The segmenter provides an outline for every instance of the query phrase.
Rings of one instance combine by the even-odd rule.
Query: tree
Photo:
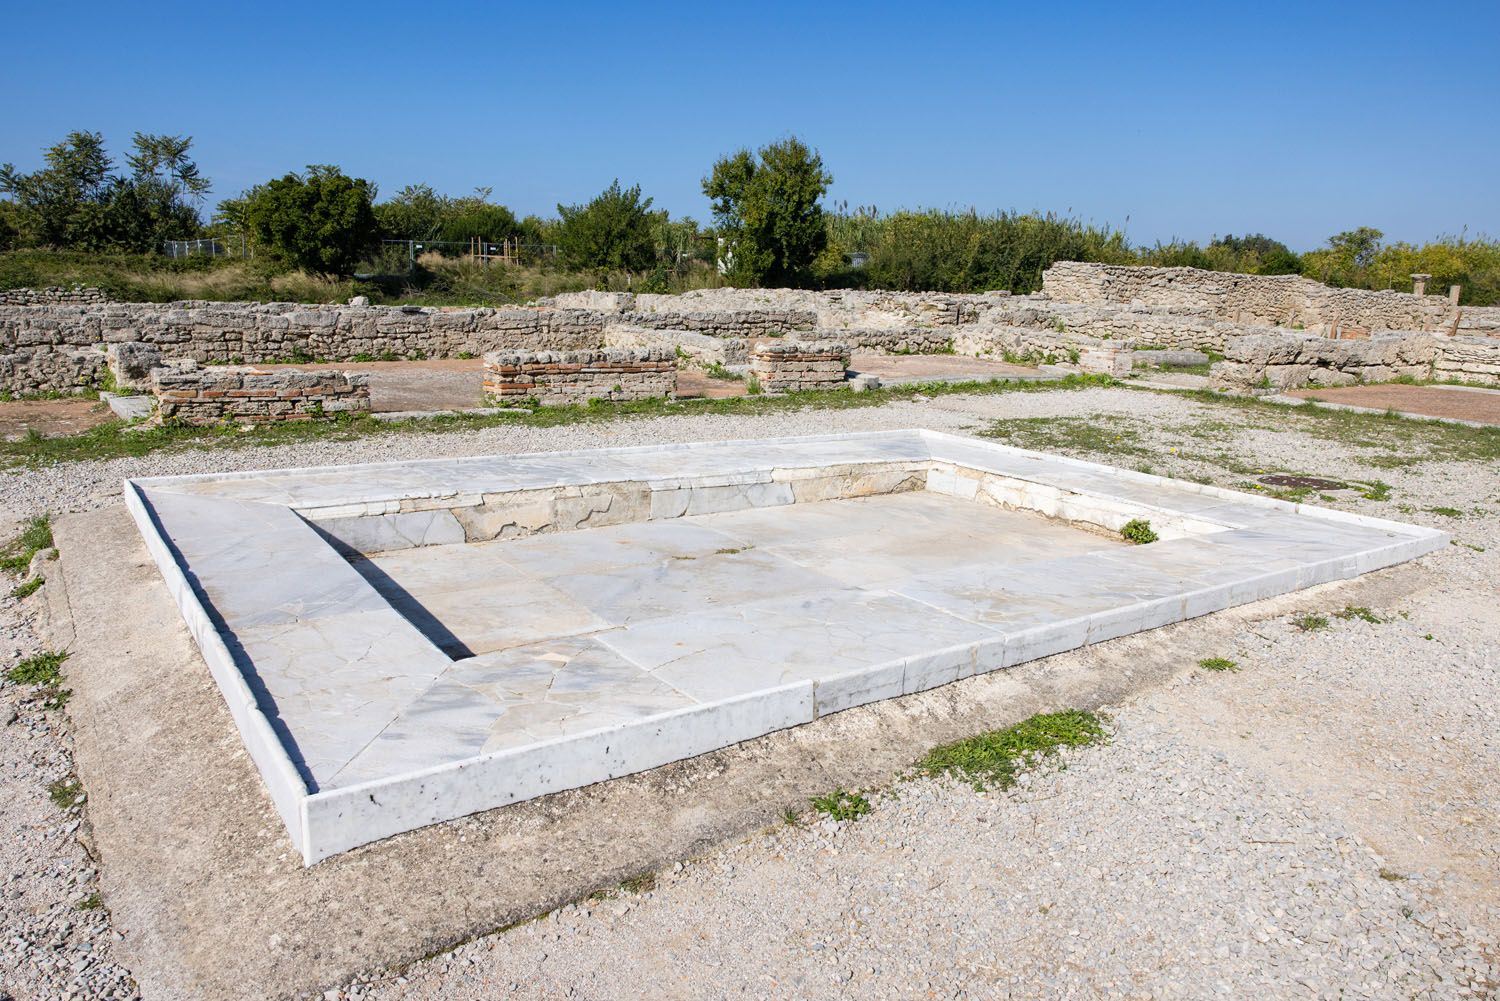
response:
[[[366,180],[351,178],[332,165],[310,165],[305,175],[291,173],[262,185],[248,193],[244,216],[252,237],[261,245],[307,272],[329,276],[346,276],[353,273],[355,264],[377,241],[379,228],[372,206],[375,186]]]
[[[826,246],[827,232],[820,201],[832,180],[819,155],[793,136],[781,142],[767,145],[754,154],[745,148],[716,162],[709,177],[703,179],[703,192],[711,200],[717,229],[724,242],[724,257],[730,279],[740,285],[796,286],[810,282],[813,261]]]
[[[650,267],[656,260],[655,225],[650,211],[651,198],[641,199],[640,185],[622,190],[617,178],[607,189],[584,205],[556,206],[561,220],[557,230],[557,240],[566,263],[573,268],[636,271]]]
[[[127,161],[132,173],[123,177],[112,174],[113,165],[99,133],[75,132],[45,152],[46,168],[31,174],[20,174],[10,163],[0,169],[0,189],[13,199],[19,239],[42,246],[90,249],[121,249],[143,252],[157,250],[165,239],[193,237],[202,226],[197,208],[210,186],[188,155],[192,137],[135,133]]]
[[[111,180],[110,171],[113,165],[105,149],[102,133],[73,131],[64,140],[45,151],[46,168],[30,174],[20,174],[10,162],[0,167],[0,191],[10,196],[17,207],[18,227],[25,241],[35,245],[54,247],[90,246],[104,235],[104,208]]]
[[[1380,251],[1380,242],[1384,235],[1380,230],[1369,227],[1360,227],[1354,230],[1342,232],[1330,237],[1326,248],[1309,252],[1304,257],[1304,274],[1334,286],[1351,287],[1366,287],[1366,273]]]

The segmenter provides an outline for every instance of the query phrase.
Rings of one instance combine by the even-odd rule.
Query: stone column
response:
[[[1455,284],[1450,286],[1448,293],[1448,297],[1451,305],[1457,306],[1459,304],[1461,289],[1461,285]]]
[[[1425,295],[1427,282],[1433,276],[1423,273],[1415,273],[1410,275],[1414,283],[1413,290],[1413,294],[1420,296]]]

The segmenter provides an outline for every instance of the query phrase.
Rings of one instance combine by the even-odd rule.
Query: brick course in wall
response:
[[[848,346],[838,341],[808,341],[780,340],[758,343],[750,352],[750,372],[767,392],[791,392],[804,390],[836,388],[844,383],[849,359]]]
[[[243,423],[311,420],[336,414],[370,410],[368,375],[324,370],[309,372],[294,370],[265,371],[246,366],[201,366],[187,359],[151,370],[151,389],[157,400],[160,419],[198,426],[217,424],[226,420]]]
[[[484,355],[484,391],[489,401],[500,404],[535,401],[543,405],[568,405],[599,399],[620,401],[674,396],[677,376],[675,353],[663,348],[623,348],[554,352],[491,352]]]

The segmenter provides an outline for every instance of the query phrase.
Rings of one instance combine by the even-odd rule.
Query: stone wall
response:
[[[750,351],[750,372],[767,392],[791,392],[804,390],[836,388],[844,383],[849,357],[848,347],[840,342],[823,340],[811,341],[777,340],[757,343]]]
[[[1043,292],[1053,299],[1077,303],[1183,307],[1207,317],[1239,323],[1303,328],[1323,334],[1337,325],[1354,325],[1370,331],[1439,329],[1454,318],[1457,310],[1442,296],[1416,296],[1410,293],[1333,288],[1300,276],[1268,276],[1244,275],[1187,268],[1156,268],[1059,261],[1043,273]]]
[[[410,307],[308,306],[285,303],[258,304],[189,301],[169,304],[114,304],[99,306],[0,307],[0,354],[16,347],[79,347],[136,340],[158,346],[171,357],[184,357],[203,362],[228,361],[263,363],[298,358],[345,361],[385,357],[452,357],[504,349],[565,350],[598,346],[605,321],[600,314],[584,310],[496,309],[439,309]]]
[[[41,289],[17,288],[0,290],[0,305],[29,306],[67,304],[83,305],[88,304],[104,304],[112,301],[108,294],[100,288],[76,285],[71,287],[51,286]]]
[[[1383,382],[1398,378],[1452,380],[1500,386],[1500,341],[1482,337],[1451,337],[1420,332],[1393,332],[1358,340],[1341,340],[1287,333],[1247,336],[1231,340],[1225,360],[1212,366],[1211,379],[1215,387],[1241,392],[1265,388],[1281,390],[1313,386],[1334,386]]]
[[[1500,386],[1500,339],[1480,336],[1461,336],[1437,339],[1438,353],[1433,365],[1433,377],[1442,380],[1453,380],[1492,386]]]
[[[748,360],[747,339],[720,337],[687,330],[661,330],[614,323],[610,323],[604,328],[603,343],[604,348],[659,348],[699,365],[743,366]]]
[[[956,327],[903,327],[895,328],[819,329],[798,334],[798,339],[804,341],[838,341],[849,349],[878,354],[941,354],[953,352]]]
[[[98,346],[46,345],[13,346],[0,344],[0,392],[17,394],[44,393],[82,393],[94,389],[104,381],[108,371],[106,351]]]
[[[986,309],[1010,295],[1003,291],[976,294],[850,290],[752,289],[722,288],[697,290],[675,295],[591,292],[568,293],[538,301],[540,305],[556,308],[577,308],[634,315],[630,323],[660,328],[664,317],[686,314],[786,315],[786,321],[769,319],[766,326],[789,330],[929,327],[952,326],[972,322]]]
[[[213,425],[227,420],[240,423],[313,420],[337,413],[370,410],[368,375],[333,371],[281,370],[270,372],[246,366],[201,366],[190,360],[182,360],[151,370],[152,393],[157,397],[159,417],[164,421],[196,425]]]
[[[602,349],[556,352],[513,351],[491,352],[484,356],[484,391],[488,399],[499,404],[534,401],[547,406],[574,404],[596,399],[620,401],[674,396],[676,385],[676,359],[672,350],[651,347],[631,349]]]

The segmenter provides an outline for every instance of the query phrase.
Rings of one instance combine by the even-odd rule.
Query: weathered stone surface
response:
[[[751,351],[750,363],[751,373],[767,392],[786,392],[835,388],[843,384],[850,358],[848,347],[841,342],[822,340],[783,340],[758,343]]]
[[[1300,276],[1269,276],[1236,274],[1195,269],[1122,266],[1080,262],[1057,262],[1043,273],[1043,292],[1054,299],[1077,303],[1184,307],[1207,317],[1234,322],[1291,327],[1299,324],[1325,333],[1344,323],[1370,330],[1436,330],[1454,318],[1456,309],[1443,297],[1397,292],[1334,288]]]
[[[216,424],[226,420],[241,423],[312,420],[343,412],[369,411],[370,407],[368,375],[324,370],[314,371],[282,370],[269,372],[246,366],[201,366],[190,360],[180,360],[151,370],[151,388],[158,401],[158,413],[163,420],[201,426]]]
[[[666,348],[615,348],[559,352],[507,351],[487,353],[484,357],[484,392],[497,403],[533,400],[548,406],[573,404],[597,399],[621,401],[673,396],[676,388],[676,355]]]
[[[109,366],[118,387],[141,390],[149,389],[151,385],[151,371],[163,364],[161,349],[155,345],[137,341],[128,341],[108,344],[106,351]]]

